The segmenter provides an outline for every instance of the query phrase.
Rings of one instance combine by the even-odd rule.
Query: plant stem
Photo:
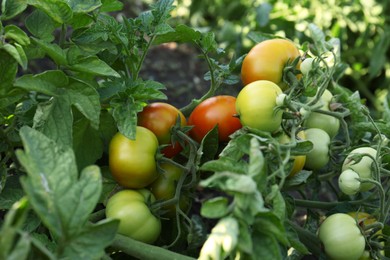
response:
[[[190,257],[180,254],[171,251],[157,246],[151,245],[137,241],[128,237],[118,234],[117,234],[114,239],[113,243],[110,246],[114,248],[134,257],[145,260],[153,260],[157,259],[162,260],[194,260],[195,258]]]

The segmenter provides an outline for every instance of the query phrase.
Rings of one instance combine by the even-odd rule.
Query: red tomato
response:
[[[236,98],[232,96],[224,95],[219,96],[215,96],[207,99],[200,103],[192,112],[190,116],[188,121],[188,125],[194,125],[190,132],[191,137],[198,142],[201,142],[205,135],[217,125],[218,125],[218,134],[220,142],[225,142],[229,140],[229,136],[237,130],[241,128],[242,126],[239,119],[236,116],[237,112],[235,106]]]
[[[148,105],[144,107],[143,111],[138,114],[138,125],[146,128],[153,132],[156,136],[160,145],[167,144],[169,145],[162,150],[162,152],[165,156],[170,158],[174,156],[180,152],[182,148],[178,142],[172,144],[171,139],[171,129],[176,123],[177,117],[180,116],[181,123],[182,127],[186,125],[186,119],[180,110],[173,106],[167,103],[157,102]]]

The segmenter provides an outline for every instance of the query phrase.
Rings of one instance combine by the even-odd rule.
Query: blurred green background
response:
[[[253,1],[245,0],[195,0],[176,0],[175,4],[177,7],[172,14],[174,23],[183,23],[204,31],[211,31],[215,33],[217,42],[226,50],[226,57],[237,57],[248,52],[254,43],[249,36],[255,32],[267,33],[289,38],[300,44],[304,43],[310,38],[308,24],[313,23],[322,29],[327,37],[334,37],[340,39],[342,61],[349,65],[344,76],[338,83],[354,91],[359,90],[361,96],[369,106],[373,106],[378,102],[382,102],[387,99],[390,82],[390,0],[304,0],[300,1],[290,0]],[[124,16],[133,16],[146,9],[148,5],[154,2],[149,0],[125,1]]]

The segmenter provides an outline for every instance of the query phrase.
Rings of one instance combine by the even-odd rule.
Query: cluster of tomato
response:
[[[270,39],[262,42],[253,47],[243,60],[241,72],[243,87],[236,97],[225,95],[211,97],[198,104],[187,119],[177,108],[167,103],[158,102],[147,105],[138,116],[138,123],[135,141],[131,140],[119,133],[114,136],[110,144],[109,157],[110,170],[117,183],[125,188],[114,195],[107,201],[106,216],[120,219],[119,232],[143,242],[153,243],[159,235],[161,228],[160,220],[151,213],[147,205],[155,200],[170,200],[175,194],[176,184],[184,170],[171,164],[162,164],[164,175],[157,170],[155,154],[161,146],[161,152],[165,157],[172,158],[183,150],[180,143],[171,139],[171,130],[174,125],[191,126],[190,137],[200,143],[207,133],[216,126],[218,127],[218,137],[220,142],[228,142],[231,134],[244,127],[272,133],[279,133],[279,139],[282,144],[288,143],[292,140],[288,133],[283,132],[282,124],[288,86],[282,78],[286,64],[295,60],[300,60],[296,64],[296,78],[306,77],[312,66],[313,58],[308,58],[302,61],[299,50],[292,41],[285,39]],[[304,169],[316,171],[327,165],[330,159],[329,152],[331,140],[339,133],[340,120],[332,115],[308,110],[302,107],[298,114],[302,120],[302,125],[296,136],[296,140],[308,140],[314,145],[309,153],[292,157],[293,161],[289,174],[289,178]],[[368,147],[355,149],[345,159],[339,181],[340,190],[349,195],[362,191],[367,191],[373,187],[371,183],[361,183],[358,178],[371,178],[371,165],[376,155],[375,149]],[[337,252],[330,250],[329,241],[351,246],[360,250],[353,250],[356,255],[362,255],[365,248],[365,240],[352,238],[347,234],[343,237],[328,239],[327,230],[338,225],[352,225],[351,232],[360,233],[358,222],[352,217],[345,214],[338,214],[326,220],[321,226],[319,237],[325,247],[325,252],[332,258],[344,257],[348,249]],[[316,97],[308,97],[306,102],[323,111],[330,111],[334,95],[326,89]],[[353,159],[356,154],[369,154],[356,163]]]

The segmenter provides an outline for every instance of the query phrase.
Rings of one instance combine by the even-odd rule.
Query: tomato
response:
[[[292,160],[293,160],[293,164],[289,174],[289,177],[292,177],[302,170],[305,164],[306,159],[306,155],[299,155],[295,156],[291,156]],[[282,144],[286,144],[290,143],[291,139],[287,134],[283,133],[279,138],[279,142]],[[297,135],[297,139],[304,140],[306,139],[306,135],[304,131],[300,131]]]
[[[149,187],[154,196],[158,200],[167,200],[172,199],[175,195],[176,189],[176,185],[184,171],[184,170],[172,164],[166,163],[162,163],[160,166],[163,171],[164,171]],[[180,201],[180,207],[184,210],[188,209],[189,205],[189,200],[186,196],[181,196]],[[176,210],[175,205],[170,205],[162,210],[167,210],[166,214],[170,217],[175,216]]]
[[[109,165],[110,171],[115,180],[122,186],[128,188],[134,188],[136,189],[145,187],[154,181],[158,176],[158,172],[156,166],[155,155],[158,149],[158,141],[155,135],[149,130],[143,127],[137,126],[136,131],[136,139],[134,140],[129,139],[120,133],[115,134],[110,142],[109,149]]]
[[[148,105],[144,107],[143,111],[138,114],[138,125],[146,128],[152,131],[156,136],[160,145],[170,145],[161,150],[165,156],[169,158],[173,157],[179,153],[183,149],[178,142],[172,144],[171,139],[171,129],[176,123],[178,116],[180,117],[181,126],[185,126],[187,124],[186,119],[180,110],[173,106],[167,103],[157,102]]]
[[[188,121],[188,125],[192,125],[193,127],[190,132],[191,137],[198,142],[201,142],[205,135],[217,125],[218,125],[218,136],[220,142],[225,142],[229,140],[229,136],[236,131],[242,127],[240,121],[236,116],[237,114],[235,106],[236,101],[236,97],[225,95],[220,95],[209,98],[197,105],[190,115]]]
[[[325,254],[331,259],[340,260],[358,260],[363,254],[365,247],[365,238],[362,233],[355,219],[348,214],[340,213],[336,213],[327,217],[320,226],[318,232],[318,236],[324,247]]]
[[[312,150],[306,155],[305,168],[312,170],[318,170],[324,167],[328,163],[330,159],[329,152],[330,138],[328,134],[324,130],[316,128],[310,128],[305,130],[306,140],[312,141],[313,146]]]
[[[119,219],[118,233],[142,242],[151,244],[155,242],[159,236],[161,231],[161,220],[153,215],[148,206],[148,201],[153,202],[155,199],[148,189],[141,189],[139,190],[121,190],[108,199],[106,206],[106,218],[112,218]]]
[[[345,169],[340,175],[338,179],[338,184],[341,191],[345,194],[349,195],[353,195],[360,191],[361,182],[358,179],[360,178],[358,174],[359,173],[357,173],[351,169]]]
[[[274,109],[277,107],[276,98],[283,92],[278,85],[270,81],[264,80],[259,80],[246,85],[238,94],[236,102],[236,109],[242,125],[264,131],[273,132],[279,129],[282,121],[282,111]]]
[[[316,112],[312,112],[304,121],[303,125],[308,128],[319,128],[327,132],[332,139],[338,132],[340,127],[340,120],[335,117],[321,113]],[[330,111],[329,106],[333,98],[332,93],[326,89],[319,100],[316,104],[317,105],[321,104],[321,110]],[[311,101],[314,97],[309,98]]]
[[[363,178],[372,179],[372,172],[371,167],[373,162],[372,158],[367,156],[363,156],[359,162],[357,164],[351,157],[355,154],[367,154],[373,157],[374,159],[376,156],[377,152],[374,148],[368,147],[360,147],[351,151],[346,158],[343,163],[342,167],[342,171],[344,171],[348,169],[350,169],[356,172],[359,176],[359,177],[363,179]],[[367,191],[373,188],[375,185],[371,183],[361,183],[360,191]]]
[[[282,82],[283,70],[288,61],[292,61],[300,56],[299,50],[292,41],[285,39],[269,39],[256,44],[249,52],[243,60],[241,71],[241,78],[244,86],[252,82],[259,80],[267,80],[279,85],[284,90],[286,85]]]

